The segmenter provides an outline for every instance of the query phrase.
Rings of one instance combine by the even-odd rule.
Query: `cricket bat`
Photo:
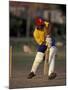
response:
[[[45,51],[45,55],[44,68],[44,75],[47,76],[48,76],[49,66],[49,62],[48,64],[49,60],[49,52],[50,48],[47,48],[46,53]],[[51,24],[51,14],[50,12],[48,18],[49,16],[49,21]],[[48,34],[49,33],[50,35],[51,30],[51,26],[50,26]]]
[[[48,76],[49,66],[48,59],[49,61],[49,50],[45,52],[45,56],[44,67],[44,75],[47,76]]]

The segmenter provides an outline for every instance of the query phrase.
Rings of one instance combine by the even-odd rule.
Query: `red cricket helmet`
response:
[[[37,19],[36,17],[35,24],[37,26],[44,25],[44,19],[38,17]]]

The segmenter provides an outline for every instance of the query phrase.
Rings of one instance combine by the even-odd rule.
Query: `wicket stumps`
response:
[[[12,78],[12,46],[10,46],[9,55],[9,77]]]

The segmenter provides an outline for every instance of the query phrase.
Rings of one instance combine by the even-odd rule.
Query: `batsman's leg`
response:
[[[34,62],[32,66],[31,72],[28,77],[29,78],[33,78],[31,77],[35,76],[36,71],[40,63],[43,61],[44,53],[40,52],[37,52]]]
[[[39,65],[42,61],[43,59],[44,53],[40,52],[37,52],[37,54],[34,61],[31,71],[32,72],[36,73],[36,71]]]
[[[56,73],[54,72],[55,64],[55,58],[56,52],[57,50],[55,46],[53,46],[50,48],[49,57],[49,72],[48,73],[49,79],[52,79],[56,77]]]

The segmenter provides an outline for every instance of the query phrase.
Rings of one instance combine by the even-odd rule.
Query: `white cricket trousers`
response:
[[[54,72],[55,66],[55,58],[57,50],[58,49],[54,46],[53,45],[50,49],[49,54],[49,69],[48,76],[52,73]]]
[[[40,63],[43,61],[44,53],[41,52],[37,52],[35,59],[32,66],[31,72],[35,72],[33,73],[35,74]]]

